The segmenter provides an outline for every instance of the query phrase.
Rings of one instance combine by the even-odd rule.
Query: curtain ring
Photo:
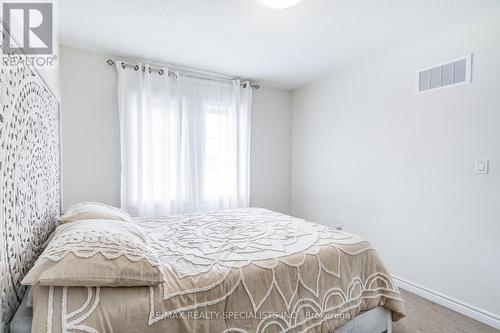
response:
[[[242,87],[243,85],[243,88],[247,88],[247,83],[243,83]]]
[[[151,68],[149,66],[148,71],[150,75],[152,72]]]
[[[159,75],[163,75],[164,74],[164,70],[162,69],[159,70]]]
[[[121,66],[124,70],[126,67],[124,63],[121,63]]]
[[[139,69],[139,65],[135,65],[134,68],[135,71],[138,71]]]

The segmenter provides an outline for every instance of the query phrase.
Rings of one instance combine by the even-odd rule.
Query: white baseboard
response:
[[[404,279],[393,275],[393,279],[398,287],[408,291],[426,299],[469,317],[500,330],[500,316],[476,307],[465,303],[442,294]]]

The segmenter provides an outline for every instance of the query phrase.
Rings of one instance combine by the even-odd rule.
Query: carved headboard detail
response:
[[[0,292],[1,322],[0,331],[6,327],[16,310],[25,291],[25,287],[19,284],[42,250],[42,246],[56,225],[61,205],[60,172],[60,117],[58,100],[40,77],[37,71],[23,64],[12,67],[0,65],[0,247]]]

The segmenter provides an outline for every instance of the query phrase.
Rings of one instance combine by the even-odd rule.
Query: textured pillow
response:
[[[33,285],[39,283],[45,286],[80,286],[87,287],[108,286],[112,287],[145,286],[155,285],[164,281],[159,261],[140,228],[134,224],[110,220],[83,220],[62,225],[56,229],[54,237],[33,267],[25,277],[22,283],[26,285]]]
[[[131,216],[126,212],[118,208],[100,203],[94,202],[83,202],[73,205],[65,210],[65,211],[58,221],[61,224],[72,222],[80,220],[97,219],[116,220],[128,222],[132,222]]]

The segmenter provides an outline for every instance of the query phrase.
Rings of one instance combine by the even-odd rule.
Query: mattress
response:
[[[331,332],[361,313],[380,306],[392,311],[393,321],[405,316],[404,303],[386,268],[369,242],[361,237],[344,231],[263,209],[250,208],[195,214],[149,218],[135,218],[134,222],[143,229],[151,246],[160,260],[165,282],[156,286],[133,287],[62,287],[37,285],[33,287],[33,332],[233,332],[237,333],[264,332]]]

